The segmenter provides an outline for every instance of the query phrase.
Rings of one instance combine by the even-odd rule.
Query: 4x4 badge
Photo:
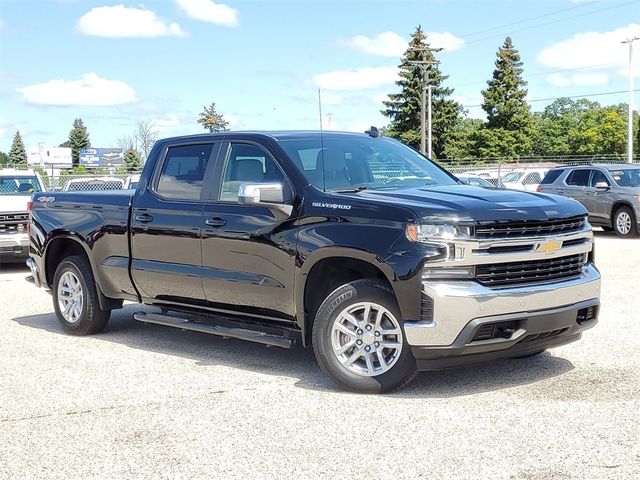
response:
[[[562,242],[554,239],[550,239],[545,242],[538,245],[537,252],[544,252],[548,255],[552,254],[559,250],[562,246]]]

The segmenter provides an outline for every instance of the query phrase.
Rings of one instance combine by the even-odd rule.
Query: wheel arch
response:
[[[342,247],[327,247],[311,254],[306,260],[299,272],[296,290],[296,302],[297,320],[302,332],[303,346],[311,346],[311,331],[316,312],[322,302],[331,292],[340,286],[355,280],[369,278],[378,280],[387,285],[395,297],[394,285],[396,276],[391,266],[374,254]]]
[[[72,256],[83,256],[87,261],[92,271],[97,289],[99,303],[101,309],[108,310],[122,307],[122,300],[111,299],[105,296],[102,292],[98,277],[95,273],[96,268],[92,260],[88,246],[82,240],[79,234],[71,232],[60,232],[48,241],[43,254],[44,275],[47,286],[53,288],[53,279],[59,264],[66,258]]]

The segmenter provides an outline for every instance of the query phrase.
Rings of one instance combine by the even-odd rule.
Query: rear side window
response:
[[[190,145],[169,147],[159,178],[156,190],[158,194],[166,198],[185,200],[200,200],[205,172],[213,150],[213,144],[204,144],[200,145]]]
[[[550,184],[556,181],[564,171],[563,169],[558,169],[560,170],[550,170],[544,177],[541,182],[541,184]]]
[[[566,181],[567,185],[576,186],[587,186],[590,174],[590,169],[581,169],[579,170],[575,170],[571,172]]]

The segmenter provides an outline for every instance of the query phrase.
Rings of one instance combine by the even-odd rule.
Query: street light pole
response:
[[[628,163],[633,163],[633,88],[633,77],[632,66],[633,46],[633,42],[640,39],[640,37],[634,37],[621,42],[629,44],[628,69],[628,93],[629,97],[628,102],[628,142],[627,147]]]
[[[429,85],[428,66],[438,64],[436,60],[430,61],[425,59],[427,52],[438,52],[444,49],[442,48],[418,47],[412,47],[408,49],[410,50],[421,52],[423,60],[414,60],[407,63],[420,67],[422,72],[421,115],[421,153],[431,158],[432,154],[432,86]]]

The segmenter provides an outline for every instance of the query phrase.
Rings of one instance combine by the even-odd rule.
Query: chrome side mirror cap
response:
[[[284,189],[283,185],[279,183],[257,183],[255,184],[242,184],[239,186],[238,199],[239,204],[260,206],[280,211],[290,216],[294,207],[286,203]]]
[[[595,188],[596,190],[605,191],[609,190],[611,188],[609,184],[607,182],[603,181],[600,181],[595,184]]]

